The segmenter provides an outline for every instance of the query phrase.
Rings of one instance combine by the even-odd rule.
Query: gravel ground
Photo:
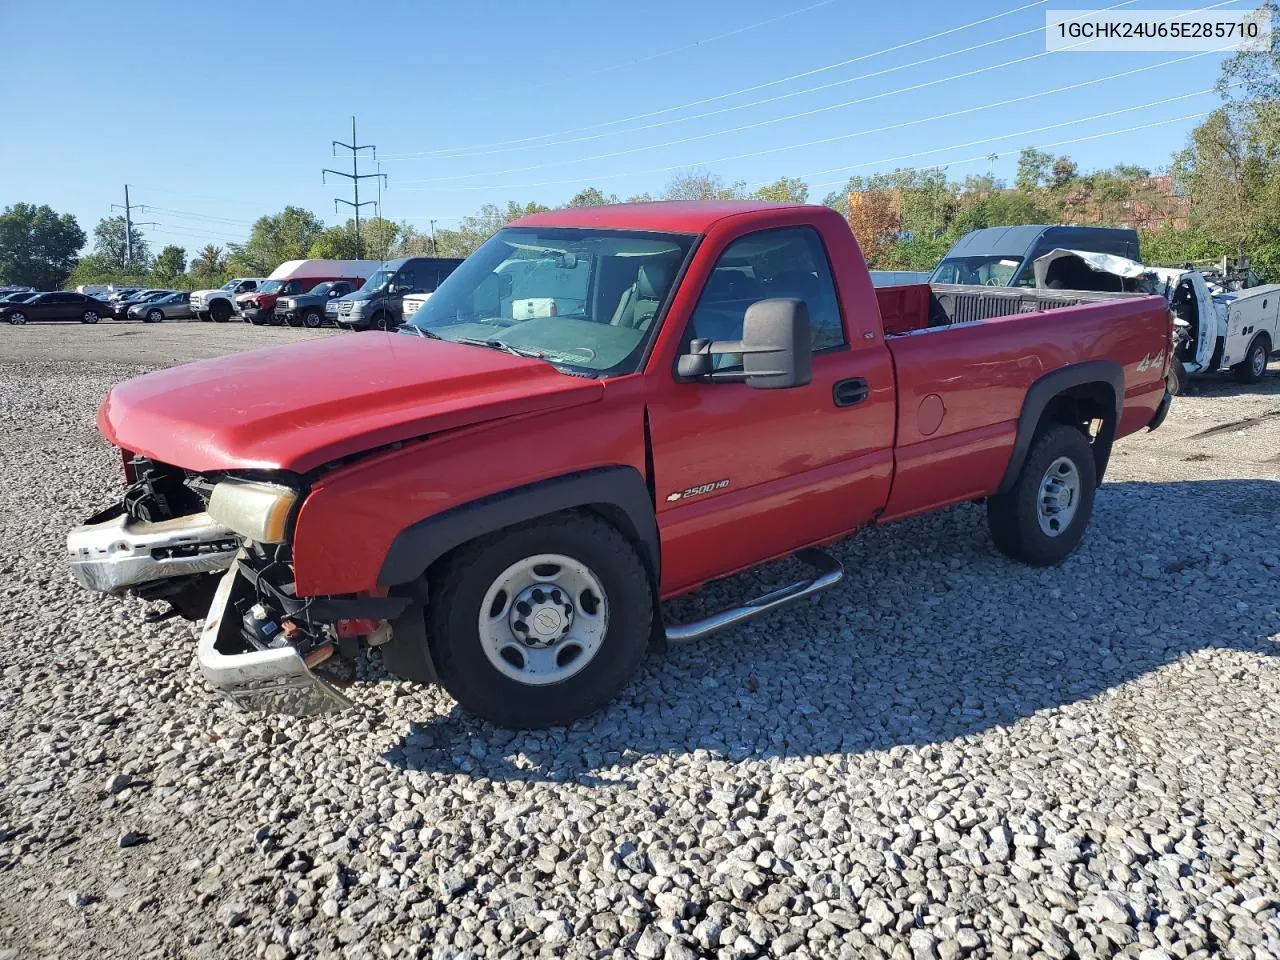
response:
[[[64,530],[114,497],[119,464],[93,431],[93,409],[112,381],[155,365],[307,335],[303,332],[200,325],[132,329],[100,327],[0,329],[0,402],[5,474],[0,490],[0,670],[0,960],[34,957],[344,958],[561,956],[716,957],[1271,957],[1280,955],[1280,682],[1276,659],[1280,637],[1280,375],[1253,389],[1215,382],[1176,402],[1166,428],[1120,445],[1082,550],[1058,569],[1032,570],[1002,560],[989,544],[982,508],[969,506],[868,533],[836,549],[850,573],[845,584],[810,605],[649,662],[618,703],[588,721],[539,735],[502,732],[463,717],[442,692],[388,680],[371,664],[353,690],[360,708],[334,718],[302,720],[242,716],[212,697],[193,666],[194,630],[183,622],[142,623],[142,603],[97,598],[71,585],[62,565]],[[723,604],[782,574],[778,568],[731,579],[683,607]]]

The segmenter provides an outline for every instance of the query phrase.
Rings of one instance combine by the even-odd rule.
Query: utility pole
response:
[[[433,219],[429,221],[430,226],[432,254],[434,257],[438,255],[435,236],[435,222],[437,221]]]
[[[132,206],[130,202],[129,186],[126,182],[124,186],[124,205],[114,204],[110,205],[112,210],[123,209],[126,220],[126,259],[125,263],[126,267],[132,267],[134,256],[132,230],[135,225],[132,220]],[[139,226],[159,226],[155,223],[136,224],[136,225]]]
[[[336,140],[332,141],[333,153],[335,157],[338,146],[352,152],[352,173],[347,173],[327,168],[322,170],[322,182],[327,182],[324,175],[332,174],[346,178],[352,182],[354,193],[354,202],[339,198],[334,198],[336,212],[339,204],[346,204],[354,209],[355,231],[358,259],[363,259],[363,248],[361,242],[359,229],[360,223],[360,210],[362,206],[373,204],[377,201],[366,201],[362,203],[359,199],[359,184],[362,179],[371,178],[380,178],[384,183],[387,175],[379,173],[360,174],[358,167],[359,150],[370,149],[376,161],[376,145],[358,145],[356,138],[356,118],[352,116],[352,142],[348,144]]]

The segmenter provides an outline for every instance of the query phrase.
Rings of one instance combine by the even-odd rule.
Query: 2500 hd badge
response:
[[[681,491],[671,493],[666,498],[667,502],[673,502],[701,495],[726,488],[731,482],[727,479],[720,480],[688,488]]]

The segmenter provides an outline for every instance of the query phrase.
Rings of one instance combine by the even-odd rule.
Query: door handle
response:
[[[863,378],[858,377],[837,381],[833,386],[832,392],[834,404],[838,407],[853,406],[866,400],[869,395],[869,387],[867,381]]]

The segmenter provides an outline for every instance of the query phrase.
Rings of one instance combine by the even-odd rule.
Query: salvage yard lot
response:
[[[1280,945],[1280,370],[1256,388],[1212,380],[1176,402],[1163,429],[1119,443],[1082,548],[1059,568],[1035,571],[994,552],[979,505],[868,532],[835,548],[849,575],[814,603],[654,658],[619,700],[587,722],[539,734],[505,732],[463,717],[443,693],[389,680],[369,663],[354,711],[314,720],[239,715],[207,690],[193,663],[195,629],[180,621],[145,624],[143,603],[103,599],[74,587],[63,566],[64,531],[117,494],[119,460],[94,431],[94,409],[113,381],[164,365],[307,337],[345,334],[231,325],[108,324],[0,329],[0,598],[0,957],[163,957],[636,956],[640,957],[1110,955],[1275,957]],[[777,567],[718,583],[684,605],[717,608],[760,591]]]

